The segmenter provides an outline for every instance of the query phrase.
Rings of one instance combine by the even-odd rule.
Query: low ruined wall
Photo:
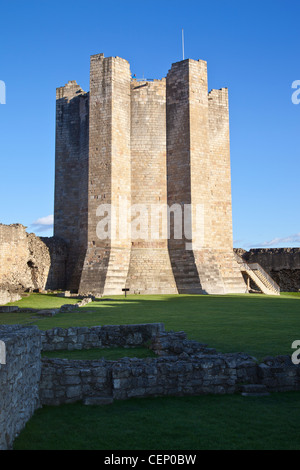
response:
[[[164,330],[164,325],[161,323],[151,323],[153,324],[123,325],[114,325],[96,326],[91,328],[85,327],[71,327],[66,329],[58,328],[41,332],[42,338],[42,346],[44,351],[67,350],[76,350],[96,348],[121,347],[134,347],[143,345]]]
[[[224,394],[238,392],[239,382],[257,383],[256,365],[249,356],[241,354],[233,354],[231,355],[220,355],[182,358],[175,356],[142,359],[130,358],[124,358],[117,361],[86,361],[43,358],[43,362],[40,392],[41,403],[49,405],[59,405],[65,403],[71,403],[89,398],[106,397],[114,399],[125,399],[133,397],[166,396],[170,395],[177,396],[207,394]]]
[[[153,351],[159,356],[166,356],[181,355],[182,358],[185,355],[212,354],[216,354],[216,350],[212,348],[207,347],[207,345],[199,342],[191,340],[187,340],[186,334],[184,331],[178,332],[169,331],[167,332],[162,330],[159,334],[154,337],[153,338],[149,347]]]
[[[239,383],[245,381],[255,384],[256,378],[256,368],[250,356],[242,354],[233,354],[231,355],[208,355],[201,357],[188,357],[168,356],[157,359],[138,360],[128,359],[112,363],[111,369],[112,387],[112,394],[114,399],[125,399],[133,397],[162,396],[178,396],[208,394],[231,394],[237,392]]]
[[[67,248],[65,243],[60,239],[54,237],[46,238],[39,238],[34,233],[28,234],[25,227],[20,224],[6,225],[0,224],[0,305],[15,300],[11,300],[10,296],[19,294],[29,289],[64,289],[64,284],[65,266],[67,255]]]
[[[252,249],[248,251],[240,249],[233,250],[240,255],[247,263],[259,263],[274,280],[279,285],[282,292],[295,292],[300,291],[300,248],[273,248],[263,249]]]
[[[10,449],[15,438],[25,425],[39,405],[39,386],[41,371],[41,340],[39,331],[37,327],[24,327],[16,325],[14,326],[0,326],[0,340],[4,342],[6,353],[5,363],[0,363],[0,450]]]
[[[15,302],[21,299],[22,298],[19,292],[13,292],[6,289],[1,289],[0,287],[0,305],[4,305],[11,302]]]
[[[275,357],[266,357],[258,367],[258,371],[259,383],[265,385],[270,392],[298,391],[300,391],[300,365],[293,364],[290,356],[279,356]]]
[[[267,358],[260,364],[252,357],[244,353],[224,354],[219,353],[203,344],[196,341],[187,340],[184,332],[166,332],[161,328],[148,345],[159,357],[142,359],[134,358],[124,358],[116,361],[104,360],[96,360],[90,361],[42,358],[42,373],[40,389],[40,396],[42,404],[55,405],[97,399],[105,400],[124,399],[133,397],[198,395],[203,394],[230,394],[244,391],[245,384],[250,384],[256,387],[264,387],[266,392],[275,391],[300,390],[300,366],[292,363],[290,357]],[[112,330],[105,344],[101,343],[102,348],[111,345],[109,340],[114,340],[114,346],[117,342],[113,333],[113,329],[119,330],[119,326],[107,327]],[[143,327],[146,325],[134,325],[134,327]],[[106,327],[102,327],[104,332]]]

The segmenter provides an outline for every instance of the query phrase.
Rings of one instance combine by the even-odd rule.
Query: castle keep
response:
[[[122,288],[129,288],[131,293],[151,294],[196,293],[218,294],[244,292],[246,288],[240,268],[233,253],[228,98],[227,88],[207,92],[207,65],[205,61],[186,60],[173,64],[165,79],[152,81],[131,79],[129,62],[119,57],[105,58],[103,54],[91,56],[90,69],[90,92],[85,92],[74,80],[57,89],[56,112],[56,150],[54,234],[64,239],[69,245],[66,288],[84,293],[105,294],[122,294]],[[97,227],[105,213],[100,209],[104,204],[113,206],[117,213],[124,213],[123,200],[132,211],[125,209],[125,224],[132,222],[144,227],[151,227],[154,215],[137,208],[144,207],[191,208],[180,216],[183,237],[175,236],[175,211],[171,210],[169,218],[159,216],[160,236],[137,237],[120,225],[116,230],[108,223],[108,238],[98,238]],[[165,227],[169,219],[170,227]]]

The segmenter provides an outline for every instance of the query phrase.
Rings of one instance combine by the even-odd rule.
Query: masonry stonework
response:
[[[146,340],[149,347],[157,356],[149,358],[123,358],[115,361],[102,359],[96,360],[70,360],[43,357],[42,362],[42,371],[40,385],[40,400],[43,405],[59,405],[83,400],[83,404],[108,404],[115,400],[123,400],[133,397],[166,396],[182,396],[208,394],[226,394],[241,393],[246,396],[267,395],[272,391],[300,391],[300,366],[292,363],[290,356],[265,357],[260,364],[254,357],[244,353],[232,353],[222,354],[204,344],[187,339],[184,332],[166,332],[162,323],[141,325],[101,326],[96,334],[95,328],[79,328],[75,331],[58,329],[44,332],[42,341],[44,350],[81,349],[89,349],[93,347],[103,348],[117,345],[125,347],[140,345]],[[63,340],[55,340],[57,334]]]
[[[73,289],[78,287],[84,260],[87,242],[87,225],[88,209],[87,205],[88,177],[88,154],[89,132],[89,94],[84,92],[73,80],[65,86],[57,89],[56,94],[56,128],[55,189],[55,208],[54,231],[56,236],[64,239],[68,244],[68,259],[66,276],[68,280],[68,286]]]
[[[39,390],[40,386],[41,366],[41,337],[37,326],[28,326],[12,325],[14,326],[0,325],[0,339],[5,345],[5,361],[0,361],[0,388],[1,392],[0,399],[0,450],[11,449],[15,438],[20,432],[36,410],[40,405]]]
[[[145,213],[141,213],[137,221],[142,222],[151,235],[151,226],[158,231],[158,238],[144,239],[140,238],[132,240],[131,252],[128,276],[126,285],[132,292],[145,293],[159,293],[168,294],[177,293],[176,285],[170,261],[168,250],[167,227],[166,220],[162,219],[163,227],[159,227],[160,212],[167,204],[167,176],[166,159],[167,155],[166,142],[166,81],[164,79],[151,82],[144,81],[140,82],[133,80],[131,84],[131,178],[132,182],[131,195],[131,202],[138,210],[139,204],[144,204],[149,210]],[[151,207],[157,206],[157,213],[151,212]]]
[[[70,247],[67,269],[67,288],[83,293],[104,294],[122,294],[122,288],[127,287],[133,293],[153,294],[182,293],[214,293],[245,292],[245,284],[232,250],[232,233],[228,96],[227,89],[207,91],[207,65],[205,61],[186,60],[173,64],[166,78],[159,80],[132,80],[129,63],[120,57],[105,58],[103,54],[91,56],[90,73],[90,90],[87,94],[73,81],[57,90],[55,213],[54,233],[65,239]],[[125,213],[125,226],[107,224],[107,238],[99,237],[97,230],[107,214],[104,204],[113,206],[117,216]],[[181,239],[174,232],[178,207],[181,211],[179,222],[182,233]],[[140,237],[133,236],[132,227],[140,227]],[[151,231],[157,220],[160,225],[155,236]],[[160,216],[159,209],[164,214],[169,213],[169,218]],[[151,207],[157,207],[157,212],[152,214]],[[124,210],[124,200],[129,208]],[[147,210],[139,209],[143,205]]]
[[[67,262],[67,245],[65,241],[58,237],[37,237],[34,233],[28,234],[25,227],[20,224],[4,225],[0,223],[0,305],[19,300],[23,292],[27,290],[63,289],[65,281],[65,269]]]
[[[118,233],[114,234],[113,227],[108,227],[107,239],[100,239],[97,235],[97,224],[100,219],[101,213],[97,215],[98,205],[112,205],[118,210],[120,198],[130,199],[131,174],[130,157],[130,82],[131,78],[128,62],[120,58],[104,58],[103,54],[91,56],[90,87],[90,106],[89,157],[88,192],[84,194],[88,201],[87,249],[80,281],[76,288],[83,292],[89,292],[110,294],[121,293],[121,288],[125,285],[128,269],[130,253],[130,241],[128,235],[122,240]],[[62,197],[62,203],[67,204],[66,199]],[[68,224],[72,224],[71,219]]]

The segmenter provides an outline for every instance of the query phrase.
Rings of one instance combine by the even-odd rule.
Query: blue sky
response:
[[[83,1],[71,0],[0,0],[0,79],[6,83],[6,105],[0,105],[1,208],[0,222],[6,224],[20,222],[39,235],[52,236],[52,230],[48,225],[53,214],[55,137],[55,89],[71,80],[76,80],[85,90],[89,89],[89,55],[103,52],[106,57],[118,55],[130,61],[132,73],[149,78],[165,77],[172,63],[182,59],[181,32],[183,27],[185,38],[185,58],[207,60],[209,88],[229,87],[234,245],[246,248],[277,246],[300,246],[299,202],[300,148],[299,144],[300,106],[292,103],[292,83],[300,78],[299,43],[300,0],[220,0],[200,1],[154,0],[143,2],[88,0]]]

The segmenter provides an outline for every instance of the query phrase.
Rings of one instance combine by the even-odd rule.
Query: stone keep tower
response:
[[[233,254],[228,99],[227,88],[207,92],[207,65],[205,61],[186,60],[173,64],[166,78],[152,81],[131,79],[129,62],[118,57],[105,58],[103,54],[91,56],[90,73],[90,92],[84,92],[74,80],[57,89],[55,199],[54,234],[66,240],[69,245],[66,288],[84,293],[105,294],[121,294],[124,287],[129,288],[131,293],[151,294],[194,293],[209,293],[216,294],[245,292],[246,288],[241,272]],[[106,214],[104,207],[113,207],[117,214],[123,214],[122,222],[114,230],[114,222],[107,224],[107,238],[98,237],[97,226]],[[150,229],[155,219],[160,231],[154,237]],[[144,207],[164,208],[166,212],[144,211]],[[137,224],[138,236],[130,230],[130,223]],[[176,235],[175,225],[181,229],[182,236]],[[149,235],[142,237],[141,226]]]

